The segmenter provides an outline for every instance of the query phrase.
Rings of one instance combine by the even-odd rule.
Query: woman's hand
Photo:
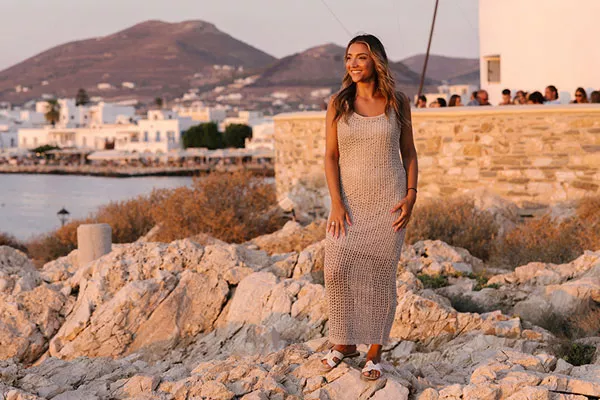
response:
[[[331,212],[329,218],[327,222],[327,232],[331,232],[334,237],[339,238],[340,231],[345,236],[346,232],[344,222],[345,221],[350,225],[352,225],[349,215],[343,203],[332,204]]]
[[[416,201],[416,193],[413,191],[409,191],[405,198],[400,201],[396,205],[392,210],[391,213],[398,212],[396,211],[401,210],[401,212],[397,219],[394,221],[393,226],[395,232],[406,227],[410,219],[414,205]]]

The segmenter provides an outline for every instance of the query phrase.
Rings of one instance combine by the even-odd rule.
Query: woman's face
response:
[[[577,103],[581,103],[583,100],[583,93],[582,93],[579,91],[578,90],[575,94],[575,100]]]
[[[461,97],[457,97],[456,100],[455,106],[461,106],[463,105],[461,101]]]
[[[346,56],[346,70],[354,82],[368,82],[374,77],[374,61],[370,55],[368,47],[363,43],[353,43],[348,49]]]

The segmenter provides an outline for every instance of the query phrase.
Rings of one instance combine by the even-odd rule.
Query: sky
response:
[[[213,23],[222,31],[278,58],[300,52],[308,48],[331,42],[344,46],[354,34],[367,32],[377,35],[382,41],[391,60],[398,61],[414,54],[425,53],[435,0],[84,0],[0,0],[0,15],[4,16],[0,29],[0,71],[52,47],[72,41],[108,35],[150,19],[157,19],[169,22],[178,22],[198,19]],[[435,54],[459,57],[478,57],[478,0],[440,0],[431,52]]]

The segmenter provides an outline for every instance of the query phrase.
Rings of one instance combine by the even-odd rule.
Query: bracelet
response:
[[[412,187],[411,187],[406,190],[408,190],[412,189],[413,190],[417,193],[417,189]]]

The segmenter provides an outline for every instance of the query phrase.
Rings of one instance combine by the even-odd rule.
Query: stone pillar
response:
[[[112,230],[109,224],[101,223],[103,224],[83,224],[77,227],[78,261],[80,266],[99,258],[111,251],[112,243]]]

